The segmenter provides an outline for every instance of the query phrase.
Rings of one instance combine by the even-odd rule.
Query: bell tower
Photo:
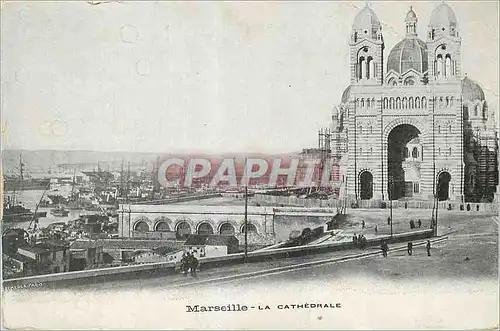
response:
[[[428,28],[427,42],[428,50],[429,76],[429,81],[434,82],[453,81],[460,80],[461,76],[461,39],[459,33],[458,21],[454,12],[447,4],[442,3],[432,11],[430,22]]]
[[[352,29],[349,45],[350,49],[351,65],[351,85],[381,85],[383,81],[383,58],[384,42],[382,32],[382,26],[375,12],[367,5],[356,15]]]

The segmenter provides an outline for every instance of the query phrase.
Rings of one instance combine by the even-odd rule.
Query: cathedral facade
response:
[[[463,201],[478,201],[492,197],[498,182],[498,140],[494,112],[488,109],[483,90],[478,84],[463,74],[461,59],[461,38],[457,17],[449,5],[442,3],[432,12],[424,42],[417,34],[418,17],[411,7],[404,20],[405,37],[390,50],[385,64],[385,47],[381,23],[373,10],[366,5],[355,17],[349,43],[351,80],[333,114],[331,128],[333,153],[339,156],[345,191],[350,199],[361,200],[379,199],[384,200],[409,199],[432,200],[435,196],[440,200]]]

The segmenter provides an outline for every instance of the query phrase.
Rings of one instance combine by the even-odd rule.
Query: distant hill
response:
[[[164,158],[169,155],[184,156],[190,153],[178,154],[180,153],[156,153],[122,152],[82,151],[46,150],[2,150],[2,165],[4,173],[13,172],[18,172],[20,154],[21,154],[28,173],[40,173],[48,171],[50,169],[54,170],[61,165],[79,165],[87,170],[97,169],[99,161],[99,166],[103,171],[108,169],[117,171],[121,170],[122,158],[126,168],[129,161],[132,170],[142,166],[150,169],[156,161],[157,157]],[[245,156],[262,157],[271,156],[271,154],[253,153],[223,153],[219,154],[199,153],[192,153],[198,157],[209,156],[220,158],[244,158]],[[273,157],[288,156],[296,155],[299,153],[284,153],[280,154],[272,154]]]

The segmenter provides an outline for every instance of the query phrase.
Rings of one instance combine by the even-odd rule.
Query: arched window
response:
[[[372,98],[371,106],[374,107],[376,106],[375,99],[376,98]]]
[[[441,97],[443,96],[439,97],[439,107],[443,107],[444,105],[443,101],[443,97]]]
[[[427,108],[427,101],[425,97],[422,97],[422,108]]]
[[[438,155],[441,155],[441,150],[439,146],[438,149]]]
[[[441,133],[441,126],[438,126],[438,133]]]
[[[449,125],[449,131],[451,134],[452,130],[452,125]]]
[[[446,97],[446,107],[449,107],[449,97]]]
[[[374,148],[370,147],[370,155],[374,154],[373,153],[373,149]]]
[[[404,158],[408,158],[409,156],[409,151],[407,147],[404,148],[404,152],[403,156]]]
[[[410,97],[409,100],[408,108],[413,109],[414,107],[414,101],[413,97]]]
[[[401,101],[400,97],[397,97],[396,100],[396,109],[401,109]]]
[[[395,101],[393,97],[390,98],[390,103],[389,108],[391,109],[395,109]]]
[[[452,155],[452,149],[450,146],[449,151],[449,155]]]
[[[389,102],[387,97],[385,97],[383,102],[384,108],[384,109],[388,109],[389,107]]]
[[[405,97],[403,97],[402,102],[402,109],[406,109],[407,107],[407,98]]]
[[[367,64],[367,79],[373,78],[375,75],[375,69],[374,62],[372,57],[368,57]]]
[[[364,98],[361,98],[361,108],[364,108],[365,106]]]
[[[359,79],[364,79],[362,78],[366,77],[366,64],[365,59],[364,57],[360,57],[359,62]]]
[[[437,66],[435,74],[435,76],[440,77],[442,77],[443,71],[443,67],[444,63],[443,62],[443,58],[441,54],[440,53],[437,57]]]
[[[359,149],[359,155],[362,155],[362,151],[363,153],[361,146]]]
[[[454,101],[454,97],[452,97],[454,96],[450,97],[450,107],[453,106]]]
[[[420,108],[420,98],[418,97],[416,97],[415,102],[415,108]]]
[[[415,159],[418,157],[418,149],[417,147],[413,147],[413,151],[411,153],[411,157]]]
[[[474,108],[474,116],[478,116],[478,113],[479,105],[475,105]]]
[[[452,70],[451,58],[450,54],[447,54],[445,58],[445,77],[451,77],[453,75]]]
[[[367,104],[366,104],[368,108],[370,108],[371,102],[371,101],[368,97],[367,102]]]

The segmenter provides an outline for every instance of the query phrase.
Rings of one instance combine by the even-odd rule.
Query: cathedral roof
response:
[[[393,70],[400,74],[405,73],[408,69],[413,69],[423,74],[428,69],[427,50],[427,45],[421,40],[415,37],[407,37],[394,46],[389,55],[387,65],[387,71]]]
[[[355,17],[353,25],[353,29],[360,30],[367,30],[370,34],[373,28],[380,28],[381,24],[377,16],[373,10],[369,6],[365,6]]]
[[[473,101],[477,100],[484,101],[485,97],[483,89],[474,81],[470,79],[466,76],[462,81],[461,83],[462,89],[462,93],[463,101]]]
[[[348,102],[350,97],[351,86],[349,85],[344,91],[342,95],[341,102],[344,103]]]
[[[434,9],[431,15],[429,26],[432,27],[449,27],[452,25],[457,25],[458,21],[454,12],[448,4],[442,3]]]

